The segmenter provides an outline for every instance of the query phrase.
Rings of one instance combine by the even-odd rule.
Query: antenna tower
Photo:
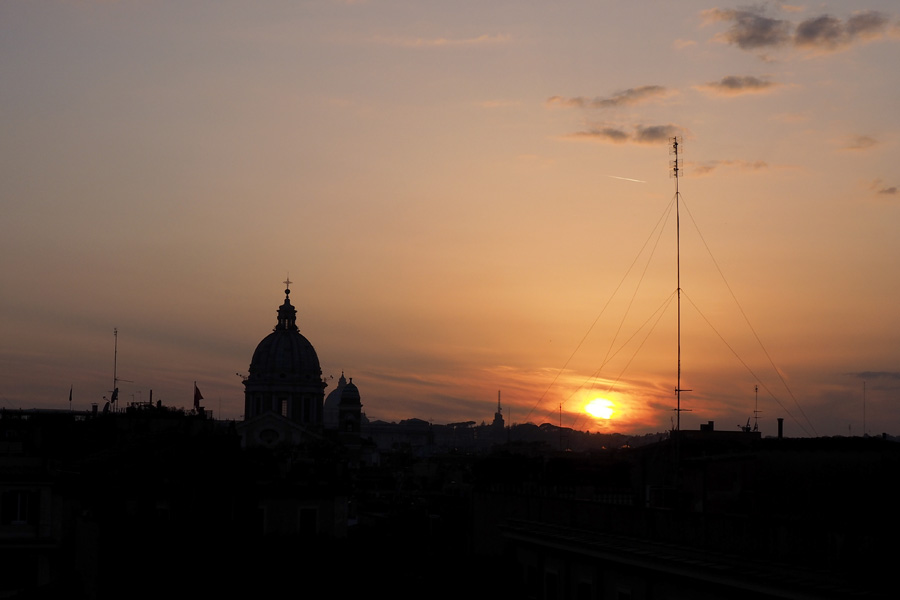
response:
[[[755,402],[754,417],[755,421],[753,431],[758,431],[758,423],[759,415],[761,411],[758,410],[758,385],[755,385]]]
[[[680,149],[682,145],[682,139],[680,135],[670,139],[671,143],[670,153],[675,157],[669,162],[676,185],[676,260],[677,282],[677,383],[675,391],[676,397],[676,431],[680,432],[680,415],[682,411],[681,404],[681,391],[690,391],[681,387],[681,296],[680,273],[680,202],[679,179],[683,166],[683,161],[680,157]]]
[[[119,379],[117,376],[117,341],[118,335],[117,328],[114,328],[114,371],[113,388],[109,403],[111,409],[115,409],[118,405],[118,396],[119,392],[118,387],[118,382],[124,382],[133,383],[132,381]]]
[[[116,407],[114,405],[117,401],[118,397],[118,393],[117,362],[117,328],[114,328],[114,370],[113,389],[111,393],[110,408],[114,409]]]

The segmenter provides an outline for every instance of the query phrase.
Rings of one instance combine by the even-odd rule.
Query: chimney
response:
[[[782,439],[783,437],[783,418],[779,418],[777,419],[778,423],[778,439]]]

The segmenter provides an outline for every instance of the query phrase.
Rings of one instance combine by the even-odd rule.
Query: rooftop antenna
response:
[[[110,403],[110,407],[114,409],[118,398],[118,394],[117,361],[117,328],[114,328],[114,374],[113,389],[111,393]]]
[[[562,432],[561,417],[562,419],[561,410],[561,403],[559,403],[559,450],[561,451],[563,448],[562,438],[563,438]]]
[[[754,386],[755,390],[755,398],[754,421],[755,419],[753,431],[755,432],[759,430],[758,427],[758,415],[761,413],[758,409],[758,384]]]
[[[113,388],[109,402],[110,408],[114,408],[118,406],[117,402],[118,398],[118,382],[122,381],[125,382],[131,382],[127,380],[122,380],[117,377],[117,328],[114,328],[114,377]]]
[[[686,409],[681,409],[681,392],[690,390],[681,388],[681,296],[680,273],[680,206],[679,176],[683,167],[683,160],[678,157],[682,140],[681,135],[670,138],[672,144],[670,153],[675,157],[669,162],[676,185],[676,239],[677,303],[677,382],[675,391],[676,397],[676,431],[680,432],[680,413]]]

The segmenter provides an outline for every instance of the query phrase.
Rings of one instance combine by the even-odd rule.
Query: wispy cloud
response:
[[[716,39],[736,45],[742,49],[747,50],[782,46],[790,41],[792,25],[789,21],[771,18],[764,15],[762,10],[744,9],[724,9],[714,8],[703,11],[701,15],[705,24],[720,22],[727,22],[731,24],[727,31],[716,36]]]
[[[879,195],[890,196],[894,196],[898,195],[899,191],[897,186],[893,186],[885,185],[880,179],[876,179],[878,180],[873,181],[869,188]]]
[[[635,125],[631,131],[616,127],[608,126],[591,128],[587,130],[566,135],[563,139],[576,140],[586,140],[622,144],[626,143],[645,144],[655,144],[662,143],[677,135],[682,135],[683,131],[680,127],[670,125]]]
[[[730,24],[727,30],[716,35],[714,39],[736,46],[744,50],[776,49],[783,47],[791,47],[815,53],[829,53],[846,49],[854,45],[884,38],[890,33],[890,18],[879,11],[859,11],[844,19],[825,14],[806,19],[796,24],[790,20],[771,17],[765,14],[765,8],[740,9],[726,9],[712,8],[701,13],[704,24],[724,22]]]
[[[741,76],[729,75],[718,81],[711,82],[697,86],[697,89],[716,95],[733,96],[753,93],[755,94],[772,92],[779,85],[766,78],[762,78],[753,76]]]
[[[586,140],[601,141],[617,143],[624,143],[630,140],[630,135],[625,131],[621,129],[610,127],[604,127],[600,128],[592,128],[588,130],[573,133],[562,136],[566,139],[575,140]]]
[[[700,163],[693,163],[688,165],[691,172],[696,175],[700,176],[707,175],[719,168],[731,168],[743,171],[760,171],[768,168],[768,164],[764,161],[759,160],[755,161],[739,160],[714,160]]]
[[[609,96],[590,98],[553,96],[547,100],[547,106],[552,107],[565,107],[607,109],[640,104],[663,99],[676,93],[676,91],[659,85],[645,85],[617,92]]]
[[[891,382],[895,381],[900,382],[900,372],[884,371],[864,371],[862,372],[849,373],[850,376],[864,380],[872,380],[884,382]]]
[[[373,39],[377,43],[401,47],[417,48],[457,47],[489,45],[496,45],[508,43],[513,40],[509,34],[484,34],[479,36],[467,38],[429,38],[377,37]]]
[[[843,150],[857,151],[867,150],[880,144],[879,140],[869,135],[854,135],[843,144]]]
[[[648,144],[653,144],[661,142],[666,142],[671,138],[682,134],[682,130],[674,125],[662,125],[644,126],[638,125],[635,129],[634,139],[637,143]]]
[[[858,42],[874,40],[883,36],[887,31],[889,22],[887,16],[876,11],[863,11],[850,16],[846,21],[827,15],[816,17],[802,22],[797,27],[794,39],[795,45],[802,48],[829,52],[842,49]]]

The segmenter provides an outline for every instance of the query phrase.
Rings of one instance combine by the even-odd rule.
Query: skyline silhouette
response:
[[[490,422],[500,392],[507,423],[551,423],[582,430],[639,434],[671,429],[676,403],[675,222],[667,140],[675,134],[685,139],[680,218],[682,310],[682,429],[695,429],[712,420],[723,431],[758,422],[763,435],[774,435],[780,417],[791,436],[900,435],[900,355],[898,196],[893,160],[900,123],[894,100],[900,17],[893,3],[881,0],[850,9],[840,3],[748,9],[736,2],[603,6],[581,1],[560,8],[537,3],[438,6],[377,2],[158,4],[6,2],[0,10],[4,80],[0,182],[3,291],[0,295],[2,408],[89,408],[109,397],[118,377],[121,404],[159,399],[168,405],[191,407],[196,384],[216,418],[241,419],[245,376],[253,346],[273,328],[283,278],[290,278],[299,330],[318,350],[328,394],[343,372],[360,386],[369,419]],[[590,417],[584,407],[599,397],[612,403],[611,419]]]

